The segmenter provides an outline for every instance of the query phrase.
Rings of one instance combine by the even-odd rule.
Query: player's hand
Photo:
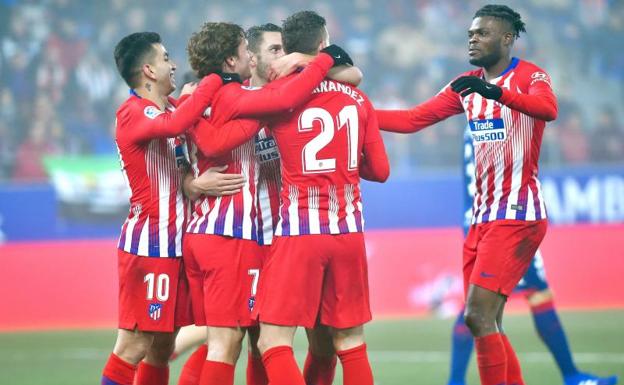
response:
[[[193,93],[197,87],[197,83],[195,82],[185,83],[181,91],[180,96],[180,97],[184,95],[189,95]]]
[[[320,51],[329,55],[333,58],[334,62],[334,66],[347,65],[354,65],[352,60],[346,51],[345,51],[340,47],[334,44],[328,46]]]
[[[273,61],[270,65],[268,76],[269,81],[284,77],[296,71],[297,69],[305,66],[314,59],[314,56],[304,54],[296,52],[293,52],[280,58]]]
[[[476,76],[462,76],[452,82],[450,86],[454,92],[458,93],[463,97],[475,92],[488,99],[498,100],[502,95],[502,89],[495,85],[487,82],[481,78]]]
[[[242,83],[242,81],[238,73],[228,73],[220,72],[216,75],[220,76],[222,80],[224,85],[233,82]]]
[[[240,192],[246,181],[244,176],[240,174],[233,174],[223,173],[227,168],[227,166],[220,166],[210,168],[196,178],[191,181],[188,190],[189,196],[195,198],[201,195],[218,196],[233,195]]]

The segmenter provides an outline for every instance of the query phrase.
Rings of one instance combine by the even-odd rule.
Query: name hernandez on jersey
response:
[[[502,88],[503,92],[498,101],[486,99],[476,93],[463,97],[456,93],[447,85],[435,97],[407,111],[378,111],[380,124],[384,130],[403,133],[414,132],[459,113],[465,113],[474,147],[476,188],[472,211],[472,224],[502,219],[535,220],[546,218],[546,211],[538,178],[538,161],[542,137],[546,121],[555,120],[557,112],[556,99],[552,90],[549,76],[540,68],[529,62],[513,58],[508,68],[491,82]],[[482,68],[461,75],[483,76]]]

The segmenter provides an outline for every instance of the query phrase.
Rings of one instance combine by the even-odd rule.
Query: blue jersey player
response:
[[[549,288],[545,273],[542,257],[538,250],[528,270],[514,290],[515,293],[520,293],[525,296],[530,307],[537,333],[553,356],[562,375],[564,385],[617,385],[617,375],[605,378],[581,372],[577,368],[573,360],[564,330],[553,304],[553,295]],[[474,346],[473,337],[465,323],[462,309],[454,325],[452,334],[451,367],[448,385],[465,385],[467,366]],[[463,171],[464,185],[464,234],[466,236],[471,219],[473,198],[475,190],[473,145],[468,129],[464,136],[464,167]]]

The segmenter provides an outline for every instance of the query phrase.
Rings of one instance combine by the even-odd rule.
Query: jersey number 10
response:
[[[339,132],[343,127],[347,126],[348,152],[348,171],[357,170],[359,158],[358,149],[358,140],[359,126],[357,109],[355,105],[346,105],[338,114],[335,118],[325,109],[316,107],[304,110],[299,119],[299,132],[307,132],[312,130],[314,121],[320,121],[321,132],[304,146],[302,154],[302,168],[304,173],[315,173],[332,172],[336,170],[336,158],[330,158],[318,159],[318,153],[331,142],[336,133],[336,125]]]

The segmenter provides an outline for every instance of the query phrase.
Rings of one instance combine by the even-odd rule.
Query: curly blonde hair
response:
[[[212,73],[220,72],[225,59],[232,56],[238,57],[238,47],[245,36],[244,30],[237,24],[221,22],[208,22],[203,24],[202,28],[198,31],[192,34],[187,45],[187,50],[190,66],[200,78]]]

